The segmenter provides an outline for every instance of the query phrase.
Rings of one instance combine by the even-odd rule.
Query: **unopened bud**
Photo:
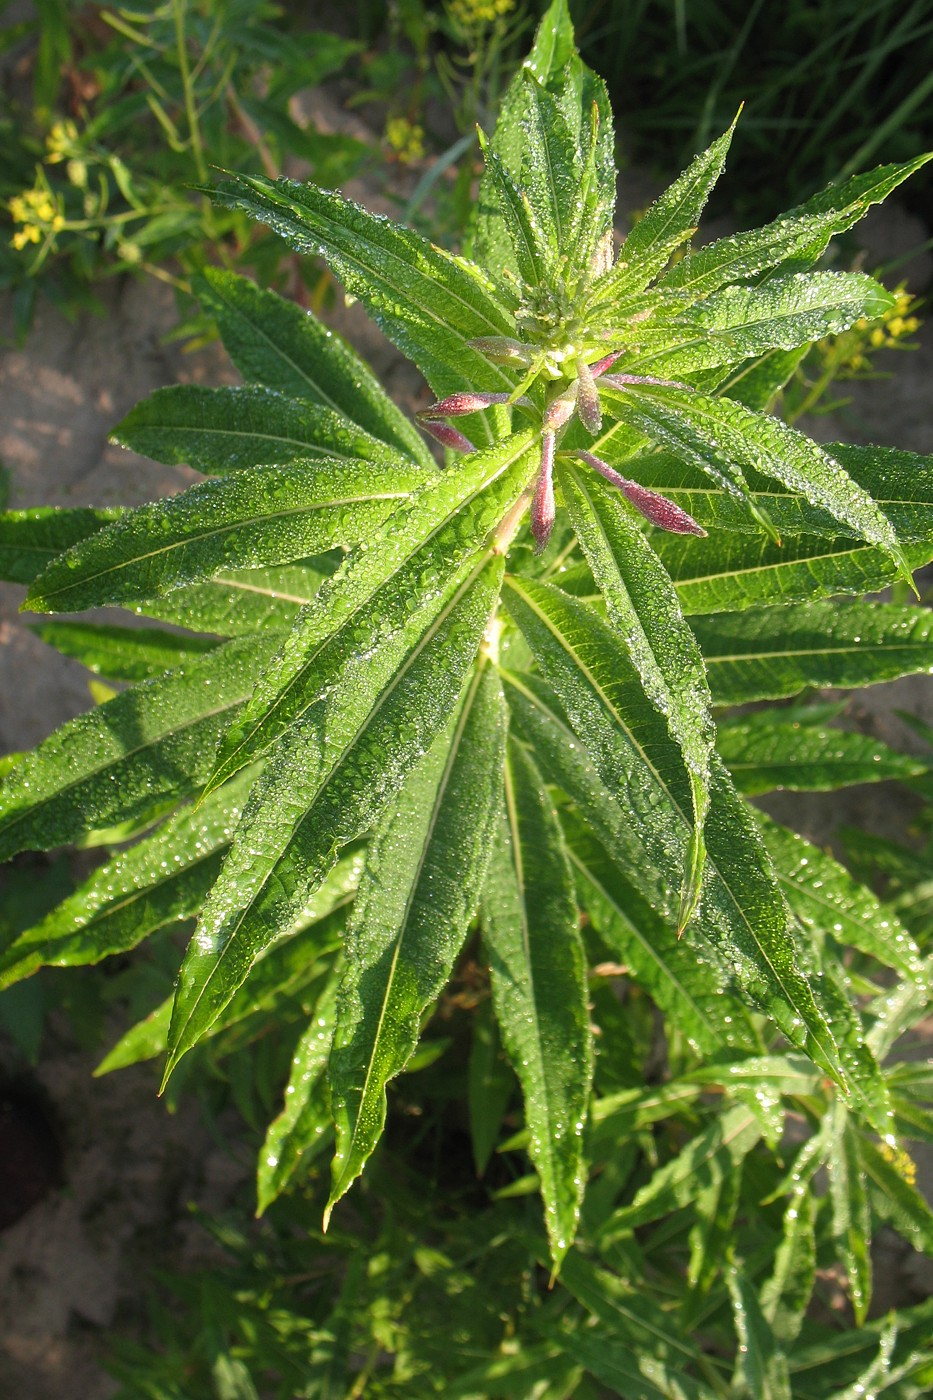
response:
[[[624,352],[620,350],[609,355],[589,366],[589,372],[593,379],[595,379],[604,374],[621,355]]]
[[[564,426],[573,415],[577,407],[578,391],[578,381],[574,381],[566,390],[550,402],[544,412],[542,422],[546,433],[554,433]]]
[[[466,342],[469,346],[494,363],[530,365],[535,353],[532,348],[517,340],[507,337],[477,337]]]
[[[470,453],[476,450],[471,441],[457,429],[445,421],[426,418],[419,418],[419,426],[447,448],[454,451],[464,453]]]
[[[707,533],[688,513],[664,496],[623,477],[594,454],[583,451],[574,451],[573,455],[595,470],[620,491],[648,522],[658,528],[671,533],[705,537]]]
[[[582,359],[578,359],[576,366],[577,370],[577,408],[581,422],[588,432],[595,436],[602,430],[602,415],[599,395],[590,369]]]
[[[510,395],[506,392],[484,392],[462,391],[453,394],[416,414],[416,418],[420,421],[440,418],[462,416],[482,410],[494,404],[501,404],[509,401]]]
[[[535,541],[536,553],[541,554],[547,546],[556,518],[553,481],[553,471],[555,452],[555,438],[553,432],[545,432],[542,439],[541,465],[532,501],[530,515],[531,530]]]

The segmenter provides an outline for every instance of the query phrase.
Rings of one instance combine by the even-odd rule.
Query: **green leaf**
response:
[[[533,762],[518,745],[511,745],[506,763],[505,808],[483,895],[483,928],[490,964],[494,1005],[505,1046],[523,1089],[530,1155],[539,1177],[553,1271],[557,1272],[575,1236],[585,1183],[583,1133],[593,1069],[593,1051],[587,1012],[586,968],[572,878],[555,811]]]
[[[719,1276],[735,1237],[737,1212],[742,1193],[743,1173],[741,1165],[734,1172],[715,1182],[699,1195],[695,1203],[695,1219],[689,1234],[690,1254],[686,1280],[687,1286],[682,1315],[684,1330],[692,1329],[714,1283]]]
[[[136,845],[98,867],[75,891],[37,925],[25,931],[0,956],[0,987],[10,985],[46,965],[61,967],[96,963],[113,954],[128,951],[160,928],[195,915],[216,877],[249,783],[243,781],[226,786],[196,810],[184,810]]]
[[[654,710],[648,705],[621,641],[590,609],[551,586],[509,579],[504,596],[545,674],[565,706],[572,725],[609,792],[624,806],[645,855],[631,862],[631,879],[644,863],[669,881],[671,869],[681,870],[689,834],[689,793],[679,756]],[[787,911],[777,889],[769,861],[747,811],[717,760],[711,768],[711,805],[706,827],[707,857],[703,899],[696,918],[697,927],[734,974],[737,982],[778,1024],[794,1045],[808,1044],[808,1051],[847,1082],[827,1021],[814,1001],[814,992],[799,969]],[[661,913],[665,907],[654,892],[654,907]]]
[[[179,801],[200,787],[209,770],[218,740],[235,711],[244,703],[275,651],[275,637],[235,640],[162,678],[134,687],[62,726],[17,765],[0,790],[0,860],[24,849],[48,849],[73,841],[88,830],[153,813],[168,799]]]
[[[483,152],[485,173],[501,212],[514,252],[517,269],[522,280],[531,286],[536,286],[548,280],[556,259],[553,247],[549,246],[535,216],[534,211],[523,191],[519,189],[495,151],[489,148],[485,134],[480,130],[480,144]]]
[[[615,1274],[598,1266],[577,1249],[567,1255],[560,1282],[616,1342],[625,1344],[648,1356],[674,1363],[682,1369],[696,1361],[700,1353],[696,1344],[682,1334],[665,1308],[659,1307],[643,1288],[625,1281]]]
[[[392,517],[391,526],[371,541],[362,541],[298,619],[267,679],[259,685],[241,723],[230,729],[209,786],[215,786],[281,737],[328,694],[336,679],[366,650],[388,644],[426,599],[430,607],[464,559],[479,548],[524,488],[535,462],[529,451],[535,436],[529,429],[466,459],[458,469],[432,480]]]
[[[281,465],[301,459],[329,459],[349,465],[365,463],[381,471],[411,470],[410,458],[330,409],[286,396],[259,385],[211,387],[195,385],[175,385],[157,390],[135,406],[113,431],[112,440],[141,454],[169,464],[186,463],[204,473],[223,476],[260,465]]]
[[[674,584],[684,614],[731,612],[751,607],[814,601],[828,596],[882,591],[900,577],[899,567],[884,551],[851,538],[829,535],[784,535],[779,546],[763,534],[721,533],[713,525],[713,533],[705,539],[656,534],[651,541]],[[904,543],[902,551],[910,570],[918,569],[933,559],[933,528],[927,540]],[[768,512],[775,528],[781,529],[761,493],[752,493],[754,508]]]
[[[374,215],[336,194],[284,179],[240,176],[215,188],[217,202],[243,210],[271,227],[300,253],[322,257],[350,294],[359,299],[390,340],[421,370],[438,399],[467,386],[511,391],[513,381],[467,343],[473,338],[514,334],[514,322],[484,273],[476,266],[433,245],[418,234]],[[484,419],[471,416],[469,430]],[[486,442],[492,441],[491,429],[486,428]]]
[[[88,508],[64,509],[41,507],[36,509],[0,512],[0,579],[28,586],[54,557],[116,519],[123,513],[117,509],[97,510]]]
[[[794,1342],[799,1334],[812,1294],[816,1276],[815,1205],[809,1185],[801,1185],[791,1193],[783,1218],[781,1240],[774,1254],[774,1269],[761,1288],[760,1303],[762,1314],[779,1342],[786,1345]]]
[[[261,467],[224,480],[203,482],[186,491],[128,513],[52,562],[34,583],[25,604],[34,611],[76,611],[95,606],[161,596],[177,587],[208,578],[227,567],[246,568],[287,563],[336,546],[352,544],[372,533],[425,476],[413,465],[394,469],[380,482],[371,464],[322,461],[287,467]]]
[[[859,1136],[844,1102],[837,1100],[833,1106],[833,1150],[827,1161],[833,1232],[848,1278],[852,1305],[858,1326],[863,1324],[871,1301],[872,1285],[872,1263],[869,1251],[871,1236],[871,1214],[859,1150]]]
[[[694,1046],[706,1053],[754,1041],[742,1003],[728,993],[728,983],[713,961],[699,958],[691,940],[679,939],[671,925],[660,918],[594,837],[581,824],[564,815],[563,824],[568,836],[568,851],[577,886],[579,900],[614,955]]]
[[[390,399],[368,366],[339,335],[319,321],[312,313],[223,268],[205,267],[192,284],[202,306],[216,321],[225,348],[245,379],[290,397],[310,400],[359,425],[374,437],[408,456],[432,473],[436,466],[420,434]]]
[[[738,1351],[732,1389],[732,1395],[750,1400],[792,1400],[786,1359],[760,1306],[755,1292],[742,1263],[735,1263],[726,1268],[725,1275],[732,1302],[735,1327],[738,1340]]]
[[[761,1125],[756,1115],[742,1104],[729,1109],[689,1142],[682,1146],[676,1156],[656,1170],[629,1205],[621,1207],[610,1215],[598,1232],[597,1238],[600,1249],[606,1249],[610,1243],[640,1226],[692,1203],[700,1193],[732,1172],[761,1138]]]
[[[839,946],[855,948],[897,971],[906,979],[929,992],[920,951],[892,908],[881,903],[866,886],[857,881],[825,851],[760,814],[759,820],[783,890],[790,906],[805,928],[818,936],[828,933]]]
[[[447,982],[477,906],[498,815],[505,736],[505,711],[498,679],[487,664],[479,666],[462,702],[424,760],[412,772],[374,835],[346,941],[346,971],[341,985],[329,1078],[337,1141],[326,1217],[362,1170],[381,1135],[386,1113],[386,1083],[403,1069],[419,1040],[421,1016]]]
[[[300,1170],[307,1167],[329,1143],[333,1127],[326,1081],[326,1071],[333,1037],[338,976],[335,972],[328,980],[316,1003],[313,1015],[296,1048],[285,1093],[283,1109],[269,1125],[259,1156],[257,1180],[257,1214],[261,1215],[281,1193]]]
[[[736,122],[707,150],[696,157],[688,168],[649,208],[635,224],[622,246],[614,267],[594,284],[591,300],[592,309],[607,306],[603,316],[611,319],[613,304],[644,290],[663,269],[676,249],[692,236],[709,195],[723,169],[735,126]]]
[[[282,933],[334,864],[339,847],[363,834],[379,817],[409,769],[424,752],[452,710],[498,594],[502,561],[466,566],[451,588],[419,611],[409,629],[371,656],[361,652],[344,673],[341,685],[320,702],[314,714],[281,741],[252,794],[220,876],[206,904],[182,968],[174,1013],[167,1074],[208,1029],[246,977],[259,955]]]
[[[672,378],[718,367],[736,365],[748,358],[779,350],[793,350],[849,328],[861,318],[876,319],[896,305],[896,297],[871,277],[861,273],[821,272],[775,276],[755,287],[731,286],[665,320],[662,309],[643,330],[640,326],[633,331],[637,347],[633,357],[624,361],[626,371]]]
[[[854,784],[908,778],[927,771],[927,765],[898,752],[861,734],[791,722],[782,722],[782,711],[769,711],[767,723],[756,714],[754,722],[732,721],[720,725],[717,748],[739,790],[750,795],[781,789],[812,791],[830,791]]]
[[[576,532],[612,620],[621,635],[647,696],[666,719],[669,732],[681,751],[690,784],[693,810],[693,832],[684,873],[678,928],[683,930],[699,899],[705,852],[703,829],[709,805],[710,759],[716,736],[710,710],[710,697],[703,661],[693,635],[684,619],[669,579],[640,528],[618,496],[592,472],[584,473],[562,462],[559,473],[561,489]]]
[[[515,1077],[505,1057],[491,999],[487,997],[480,1001],[472,1015],[470,1054],[468,1068],[468,1103],[471,1140],[477,1177],[483,1177],[501,1133],[502,1122],[516,1085]]]
[[[604,1386],[610,1387],[610,1393],[631,1400],[712,1400],[716,1393],[681,1371],[670,1366],[636,1346],[620,1340],[602,1327],[571,1328],[563,1326],[557,1334],[567,1354],[584,1366]]]
[[[664,275],[662,286],[687,292],[698,299],[727,284],[745,281],[768,269],[790,263],[804,267],[815,263],[835,234],[845,231],[861,219],[871,205],[879,202],[930,159],[931,155],[924,155],[902,164],[885,166],[826,189],[765,227],[724,238],[691,252]]]
[[[691,621],[705,659],[714,703],[733,705],[753,700],[782,698],[796,694],[805,687],[844,688],[873,684],[933,668],[933,616],[925,609],[880,603],[855,603],[845,606],[818,602],[696,618]]]
[[[307,1015],[309,987],[331,972],[335,954],[342,943],[346,910],[352,902],[358,884],[362,862],[358,850],[340,858],[318,889],[304,902],[276,940],[255,963],[248,981],[236,991],[207,1031],[205,1038],[214,1038],[236,1026],[258,1022],[260,1035],[267,1034],[270,1020],[281,1021],[283,1011]],[[166,1054],[174,998],[170,995],[152,1014],[126,1031],[94,1072],[97,1076]]]
[[[843,466],[815,443],[775,417],[751,411],[736,401],[653,385],[638,384],[621,391],[607,389],[602,396],[614,415],[655,439],[747,497],[746,471],[750,468],[771,477],[803,495],[813,505],[850,527],[854,533],[888,554],[904,574],[911,577],[893,526],[875,502],[848,474]]]
[[[297,564],[253,569],[223,569],[212,579],[180,587],[162,599],[145,601],[136,605],[138,612],[155,619],[228,637],[267,631],[287,632],[294,623],[300,611],[316,594],[323,580],[333,574],[342,556],[332,554],[310,558]]]
[[[167,670],[189,663],[220,645],[217,639],[178,634],[154,628],[131,628],[79,622],[50,622],[29,627],[42,641],[96,673],[114,681],[135,682],[157,677]]]

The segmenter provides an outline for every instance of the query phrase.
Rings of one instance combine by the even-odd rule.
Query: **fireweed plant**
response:
[[[775,1377],[800,1328],[815,1278],[813,1173],[830,1165],[825,1249],[843,1263],[857,1320],[869,1308],[871,1211],[924,1247],[933,1242],[933,1216],[911,1182],[903,1137],[931,1135],[924,1082],[883,1061],[928,1004],[930,961],[901,922],[824,853],[752,810],[742,794],[913,775],[919,765],[828,723],[825,707],[766,708],[731,719],[727,707],[933,670],[933,619],[917,607],[838,599],[880,590],[933,558],[933,460],[890,449],[817,445],[768,411],[814,341],[890,311],[896,298],[869,276],[822,267],[828,245],[927,159],[879,169],[828,189],[766,227],[690,249],[702,207],[724,164],[732,130],[703,152],[614,249],[613,125],[602,82],[579,61],[564,0],[554,0],[490,137],[467,256],[457,256],[331,192],[287,181],[233,176],[214,192],[328,267],[426,377],[434,403],[409,422],[350,348],[308,315],[229,271],[205,270],[198,290],[246,384],[164,388],[137,406],[115,431],[118,442],[167,463],[188,462],[211,479],[135,511],[29,510],[2,517],[6,575],[30,584],[26,607],[51,614],[114,605],[175,629],[54,620],[39,635],[124,689],[9,763],[0,810],[0,855],[79,842],[119,848],[66,901],[1,953],[4,986],[46,965],[91,964],[198,917],[173,996],[125,1036],[101,1068],[167,1052],[166,1079],[198,1044],[288,1001],[296,1044],[286,1097],[259,1156],[260,1209],[333,1143],[328,1216],[364,1168],[384,1129],[387,1084],[403,1070],[464,949],[489,972],[468,1102],[480,1169],[509,1132],[497,1036],[523,1092],[525,1149],[544,1205],[540,1256],[590,1310],[634,1258],[634,1228],[692,1208],[693,1281],[699,1298],[729,1252],[739,1171],[767,1150],[782,1163],[771,1198],[788,1204],[775,1273],[729,1275],[743,1367],[763,1348]],[[680,1153],[660,1161],[647,1128],[672,1112],[670,1094],[606,1071],[626,1022],[610,989],[617,980],[663,1014],[671,1072],[694,1109]],[[572,1252],[591,1160],[599,1162],[600,1224]],[[906,1365],[886,1332],[872,1365]],[[450,449],[439,470],[422,429]],[[788,1116],[806,1131],[780,1147]],[[602,1284],[581,1284],[595,1252]]]

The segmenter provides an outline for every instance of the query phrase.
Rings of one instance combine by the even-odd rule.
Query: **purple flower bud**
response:
[[[476,450],[471,441],[462,433],[451,425],[441,420],[425,418],[419,416],[418,421],[421,428],[448,449],[458,452],[469,453]]]
[[[462,416],[482,410],[494,404],[508,403],[510,396],[508,392],[483,393],[471,391],[462,391],[453,394],[416,414],[418,421],[440,418]]]
[[[626,481],[622,489],[623,493],[633,506],[654,526],[671,533],[705,537],[707,533],[691,516],[666,497],[630,481]]]
[[[604,374],[618,358],[622,355],[623,351],[619,350],[607,356],[588,367],[590,375],[595,379]]]
[[[466,342],[493,363],[530,365],[535,353],[532,348],[517,340],[507,337],[477,337]]]
[[[530,515],[531,529],[535,541],[536,553],[541,554],[546,547],[554,525],[556,514],[553,481],[553,471],[555,452],[555,437],[553,432],[544,432],[542,440],[542,452],[540,469],[532,501]]]
[[[627,500],[654,526],[671,533],[705,537],[707,532],[683,510],[664,496],[623,477],[594,454],[575,450],[573,455],[595,470],[624,494]]]
[[[550,402],[544,412],[542,422],[546,433],[554,433],[564,426],[573,415],[577,407],[579,381],[574,381],[566,390]]]
[[[602,425],[602,415],[599,395],[590,369],[582,359],[576,361],[578,394],[577,399],[577,406],[580,419],[587,431],[595,436],[600,432]]]

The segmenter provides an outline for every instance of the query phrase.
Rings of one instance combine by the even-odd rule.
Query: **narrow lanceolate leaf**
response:
[[[540,1181],[552,1264],[556,1272],[575,1235],[585,1183],[582,1135],[594,1064],[587,1008],[586,969],[572,878],[555,811],[535,765],[519,746],[512,744],[506,764],[505,807],[483,895],[484,938],[490,959],[493,997],[504,1043],[523,1090],[531,1156]]]
[[[773,1271],[762,1287],[759,1297],[762,1313],[778,1341],[786,1346],[796,1341],[809,1305],[816,1277],[815,1205],[810,1187],[804,1184],[792,1192],[784,1213],[782,1239],[775,1252]]]
[[[294,1014],[295,1002],[307,1006],[311,985],[332,972],[335,954],[342,944],[347,909],[352,903],[362,867],[359,851],[343,856],[285,929],[282,935],[256,963],[248,984],[240,987],[205,1033],[210,1038],[239,1025],[259,1018],[263,1032],[284,1005]],[[99,1076],[144,1060],[165,1056],[168,1043],[173,999],[170,995],[152,1014],[128,1029],[94,1072]]]
[[[856,595],[881,591],[901,576],[899,566],[881,549],[845,536],[785,534],[779,546],[762,533],[720,533],[715,527],[707,539],[656,535],[651,541],[674,583],[681,608],[686,615],[738,611],[747,608],[818,600],[829,596]],[[912,571],[933,560],[933,526],[926,540],[903,543],[903,555]],[[766,511],[780,534],[781,527],[761,493],[751,493],[755,508]]]
[[[324,580],[335,572],[342,556],[336,553],[312,557],[295,564],[251,569],[223,569],[212,579],[181,587],[160,599],[143,601],[136,605],[136,612],[154,619],[201,631],[228,637],[271,631],[287,632],[294,623],[301,609],[315,596]]]
[[[610,1215],[598,1232],[598,1245],[603,1250],[614,1240],[642,1225],[689,1204],[703,1191],[736,1168],[761,1138],[761,1122],[750,1109],[740,1105],[728,1110],[690,1142],[683,1146],[675,1157],[657,1169],[646,1184],[639,1189],[631,1203],[618,1209]]]
[[[331,1137],[332,1123],[326,1079],[327,1065],[334,1033],[336,996],[339,977],[332,974],[318,999],[311,1019],[296,1048],[286,1089],[283,1109],[269,1125],[258,1159],[257,1188],[257,1214],[261,1215],[281,1193],[298,1171],[308,1166],[327,1145]]]
[[[529,286],[535,286],[546,280],[552,264],[556,259],[539,226],[532,208],[495,152],[489,148],[484,133],[479,134],[484,157],[485,173],[490,183],[505,222],[515,255],[515,262],[520,276]]]
[[[745,1031],[751,1041],[747,1018],[739,1001],[729,994],[726,981],[713,962],[699,958],[691,940],[679,939],[671,925],[661,920],[596,840],[582,825],[563,818],[568,838],[568,851],[577,886],[578,899],[613,954],[664,1013],[675,1019],[679,1032],[706,1054],[733,1047]]]
[[[340,847],[371,828],[409,771],[452,712],[501,585],[501,560],[464,567],[453,586],[417,614],[410,628],[371,656],[361,653],[345,671],[341,684],[280,745],[255,789],[218,881],[209,897],[182,968],[173,1020],[168,1071],[207,1030],[247,976],[260,954],[282,933],[332,867]]]
[[[534,467],[533,433],[530,429],[467,458],[460,467],[429,482],[372,542],[363,541],[297,620],[271,672],[256,691],[241,723],[230,730],[211,780],[212,787],[266,749],[327,695],[342,670],[368,649],[385,646],[425,600],[444,588],[463,560],[475,552],[521,494]]]
[[[891,604],[855,603],[841,608],[825,601],[691,619],[704,658],[715,704],[733,704],[762,699],[776,699],[794,695],[805,687],[844,688],[876,683],[933,668],[933,617],[928,610]]]
[[[733,1306],[733,1314],[738,1343],[736,1364],[731,1394],[740,1400],[792,1400],[787,1362],[770,1325],[761,1308],[751,1280],[740,1261],[726,1268],[726,1279]]]
[[[522,160],[527,138],[522,122],[527,98],[524,70],[549,91],[557,91],[567,62],[580,65],[575,53],[573,30],[564,0],[554,0],[540,21],[531,50],[521,70],[515,74],[504,95],[492,139],[492,146],[513,179],[520,187]],[[502,212],[493,191],[492,175],[484,170],[474,215],[472,254],[476,260],[499,276],[504,268],[517,272],[512,243],[504,224]]]
[[[424,479],[425,473],[411,464],[378,473],[371,464],[316,461],[288,467],[260,467],[224,480],[203,482],[184,492],[134,510],[59,557],[43,571],[29,592],[27,606],[37,612],[79,611],[94,606],[160,597],[180,586],[213,576],[226,567],[248,568],[287,563],[334,547],[354,544],[367,537]]]
[[[87,508],[63,509],[42,507],[29,510],[0,512],[0,580],[29,585],[54,557],[118,518],[122,512],[117,509],[99,510]]]
[[[632,861],[632,878],[643,878],[638,866],[645,864],[667,879],[682,867],[690,829],[690,795],[682,762],[661,718],[645,700],[639,680],[620,640],[589,608],[548,585],[509,579],[504,597],[610,794],[625,808],[644,855]],[[846,1085],[849,1081],[827,1022],[798,963],[787,909],[777,888],[770,862],[744,803],[738,798],[722,765],[715,758],[711,768],[711,804],[706,826],[707,856],[703,898],[695,920],[698,931],[711,942],[740,985],[777,1023],[794,1044],[802,1045]],[[654,891],[655,908],[664,908]]]
[[[793,911],[804,926],[818,936],[828,934],[841,946],[853,947],[897,971],[910,982],[929,992],[924,963],[917,945],[892,908],[881,903],[867,887],[856,880],[831,856],[802,837],[759,814],[765,841],[772,855],[780,884]]]
[[[807,266],[816,262],[835,234],[845,231],[861,219],[871,205],[881,202],[888,194],[931,158],[928,153],[903,164],[883,166],[837,185],[832,185],[765,227],[725,238],[691,252],[664,275],[663,286],[688,291],[698,298],[728,284],[747,280],[768,269],[785,264]]]
[[[777,275],[757,287],[730,286],[664,322],[663,312],[652,319],[650,329],[634,328],[635,356],[625,360],[625,370],[674,378],[721,366],[738,364],[745,359],[775,350],[791,350],[845,330],[861,318],[877,319],[896,304],[895,296],[866,274],[835,272]]]
[[[859,536],[887,553],[909,579],[909,569],[892,524],[873,500],[823,448],[775,417],[750,411],[736,401],[652,385],[634,385],[625,392],[610,390],[604,396],[615,415],[719,478],[727,478],[740,485],[744,495],[747,469],[762,473],[801,493],[810,503],[851,528]]]
[[[440,249],[410,229],[398,226],[333,193],[283,179],[242,176],[218,186],[214,193],[219,202],[242,209],[275,230],[300,252],[322,257],[350,294],[359,299],[389,338],[418,366],[439,399],[469,384],[479,389],[510,390],[514,381],[467,343],[473,338],[514,334],[514,322],[481,269]]]
[[[435,464],[419,432],[387,395],[367,365],[343,339],[306,310],[226,269],[206,267],[193,284],[202,306],[215,318],[225,349],[246,380],[296,399],[307,399],[351,420],[375,437],[404,453],[432,472]]]
[[[644,1289],[599,1266],[578,1250],[573,1250],[567,1256],[561,1276],[561,1284],[606,1331],[621,1343],[627,1344],[638,1355],[656,1352],[673,1361],[680,1370],[699,1359],[700,1350],[693,1340],[683,1335],[667,1308],[659,1306]],[[664,1394],[674,1397],[678,1392],[671,1391]]]
[[[909,778],[927,771],[927,765],[860,734],[791,722],[782,722],[782,711],[767,711],[771,718],[764,724],[757,714],[753,722],[733,721],[720,725],[717,748],[740,792],[753,795],[778,789],[828,791],[859,783]]]
[[[625,1397],[629,1400],[714,1400],[716,1392],[682,1371],[679,1366],[650,1353],[642,1346],[633,1344],[602,1326],[573,1327],[565,1325],[557,1329],[549,1329],[549,1335],[555,1335],[567,1354],[581,1364],[611,1394]]]
[[[0,956],[0,988],[20,980],[43,966],[70,966],[97,963],[105,957],[131,949],[161,927],[195,915],[219,871],[222,856],[237,821],[248,784],[240,781],[222,789],[196,811],[186,810],[134,846],[97,868],[87,880],[38,924],[21,934]]]
[[[706,151],[697,156],[685,172],[649,208],[645,214],[635,225],[623,244],[614,267],[595,283],[591,299],[594,310],[605,308],[602,316],[610,323],[614,302],[643,290],[664,268],[675,250],[692,237],[709,195],[722,171],[734,129],[734,124]]]
[[[168,670],[189,663],[220,645],[219,639],[174,633],[160,628],[116,627],[101,624],[74,622],[50,622],[32,626],[28,629],[62,654],[73,658],[92,671],[110,680],[133,683],[156,677]]]
[[[709,768],[715,738],[706,673],[695,637],[686,624],[669,579],[643,533],[618,496],[591,473],[584,473],[568,464],[560,464],[560,483],[571,519],[613,623],[622,636],[648,697],[665,717],[671,735],[681,751],[690,784],[693,812],[693,834],[685,867],[678,927],[683,929],[699,898],[705,852],[703,829],[709,804]]]
[[[341,987],[329,1077],[337,1142],[327,1214],[361,1172],[381,1134],[386,1114],[386,1083],[403,1069],[419,1039],[421,1016],[446,984],[477,906],[499,812],[505,733],[505,709],[497,676],[487,664],[478,665],[463,700],[424,760],[411,773],[373,838],[345,946],[347,968]]]
[[[857,1323],[861,1325],[864,1321],[871,1301],[872,1285],[872,1264],[869,1250],[871,1235],[871,1214],[859,1150],[859,1134],[844,1103],[838,1100],[833,1104],[834,1129],[833,1133],[834,1149],[828,1161],[830,1196],[832,1211],[833,1232],[849,1281],[851,1300]]]
[[[219,739],[236,710],[244,703],[275,651],[275,637],[236,640],[161,679],[134,687],[64,725],[19,762],[0,791],[0,860],[24,849],[48,849],[76,840],[84,832],[158,811],[170,799],[180,800],[202,785]]]
[[[289,397],[261,386],[223,386],[176,385],[159,389],[135,406],[113,431],[113,441],[160,462],[189,465],[207,474],[223,476],[259,465],[283,464],[300,459],[328,458],[349,464],[368,463],[379,472],[410,466],[408,454],[386,444],[330,408]]]

